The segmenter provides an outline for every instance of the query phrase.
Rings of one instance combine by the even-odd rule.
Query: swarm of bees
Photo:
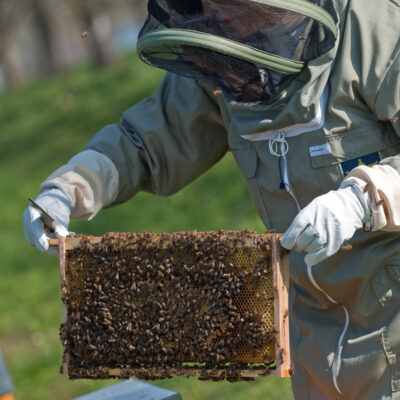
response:
[[[133,375],[143,379],[160,379],[175,376],[197,376],[201,379],[236,381],[250,379],[240,374],[240,370],[259,370],[259,375],[267,374],[274,367],[275,335],[273,321],[273,291],[271,261],[271,240],[269,235],[262,235],[249,231],[221,231],[217,232],[181,232],[168,234],[134,233],[107,234],[97,243],[82,235],[79,247],[69,250],[66,255],[66,279],[63,299],[68,313],[60,331],[68,373],[71,378],[85,378],[100,379],[113,377],[126,378]]]

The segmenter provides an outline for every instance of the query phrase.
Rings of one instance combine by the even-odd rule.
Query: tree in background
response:
[[[3,72],[3,79],[8,87],[16,87],[37,76],[48,74],[61,73],[74,65],[90,62],[100,66],[106,66],[113,62],[117,55],[114,37],[116,29],[123,24],[136,23],[144,19],[145,0],[116,0],[112,2],[104,0],[0,0],[0,66]]]
[[[69,1],[59,0],[31,0],[30,4],[33,9],[35,16],[34,24],[39,34],[39,39],[43,45],[45,58],[47,61],[47,70],[56,73],[63,72],[71,66],[79,62],[86,61],[89,57],[79,33],[83,31],[82,22],[77,14],[71,7]]]
[[[72,0],[74,11],[79,15],[81,20],[89,33],[87,37],[90,45],[91,57],[94,62],[99,65],[102,66],[110,64],[115,58],[116,54],[113,44],[112,19],[109,12],[110,6],[109,1],[105,0],[89,1]]]
[[[0,3],[0,63],[4,72],[4,77],[10,86],[18,86],[26,80],[26,76],[25,69],[22,58],[19,51],[17,42],[15,38],[17,33],[17,29],[15,25],[15,21],[18,15],[24,15],[27,9],[25,0],[11,1],[13,0],[2,0]]]

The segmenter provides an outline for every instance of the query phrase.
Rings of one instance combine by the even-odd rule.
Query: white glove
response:
[[[23,215],[24,232],[27,240],[30,245],[35,246],[41,251],[54,255],[58,255],[58,251],[54,248],[50,248],[48,240],[55,237],[65,237],[69,235],[68,228],[72,206],[70,199],[59,188],[51,188],[42,192],[35,200],[48,214],[56,220],[53,225],[53,233],[44,224],[41,218],[41,212],[32,206],[28,206]]]
[[[369,206],[369,201],[367,196],[358,185],[353,184],[342,188],[329,192],[316,198],[302,210],[301,210],[280,240],[282,246],[289,250],[293,249],[299,252],[304,251],[308,253],[305,257],[306,264],[312,266],[324,260],[337,252],[346,240],[351,239],[356,230],[365,226],[369,226],[371,213]]]

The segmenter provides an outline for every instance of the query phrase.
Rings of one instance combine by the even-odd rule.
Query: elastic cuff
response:
[[[398,172],[388,165],[376,165],[372,167],[364,166],[359,166],[353,169],[350,173],[344,180],[341,187],[347,186],[352,183],[358,184],[364,191],[368,192],[369,200],[372,213],[371,218],[371,222],[372,230],[400,231],[400,176]]]
[[[90,150],[85,150],[72,158],[68,163],[57,170],[44,181],[40,188],[45,189],[56,187],[62,191],[70,199],[73,206],[71,212],[71,218],[77,218],[85,220],[90,220],[104,207],[110,205],[114,201],[118,194],[119,188],[119,175],[113,162],[106,156],[96,151]]]

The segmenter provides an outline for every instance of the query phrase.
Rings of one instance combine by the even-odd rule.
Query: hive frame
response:
[[[276,350],[276,366],[274,370],[258,369],[254,368],[240,370],[240,378],[249,379],[262,376],[271,375],[278,377],[290,377],[293,372],[290,356],[289,325],[289,281],[290,277],[289,264],[289,253],[280,246],[279,239],[281,235],[277,234],[271,234],[272,238],[272,258],[273,278],[274,300],[274,323]],[[81,238],[72,236],[67,238],[53,239],[48,240],[50,245],[59,247],[60,272],[61,292],[63,296],[67,293],[66,264],[66,252],[80,246]],[[130,376],[140,376],[146,373],[146,368],[111,368],[105,370],[109,377],[122,378],[126,378]],[[205,369],[195,368],[186,369],[184,377],[200,377],[205,373]],[[208,378],[212,377],[217,380],[225,374],[224,369],[206,370]],[[61,370],[63,374],[69,375],[68,367],[69,363],[69,355],[67,352],[63,359],[63,364]],[[63,302],[63,322],[67,322],[68,314],[66,304]],[[102,237],[88,237],[93,244],[101,241]],[[157,376],[157,368],[152,370],[153,376]],[[160,376],[163,369],[159,368]]]

